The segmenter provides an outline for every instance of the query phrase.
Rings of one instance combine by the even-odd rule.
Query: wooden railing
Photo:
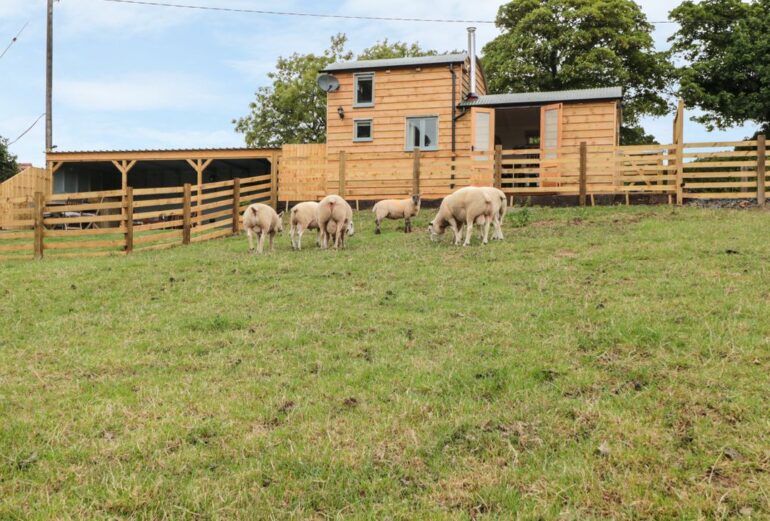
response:
[[[7,221],[17,220],[21,217],[32,218],[28,210],[32,202],[35,193],[40,192],[44,194],[50,193],[51,187],[51,178],[47,169],[30,167],[0,184],[0,229],[12,227]]]
[[[178,245],[204,241],[239,233],[241,211],[250,203],[270,201],[272,192],[271,175],[204,184],[200,195],[197,186],[191,186],[120,190],[48,195],[37,192],[33,200],[24,208],[13,210],[6,221],[15,228],[10,231],[0,231],[0,260],[18,260],[48,257],[98,257],[129,254],[133,252],[167,249]]]

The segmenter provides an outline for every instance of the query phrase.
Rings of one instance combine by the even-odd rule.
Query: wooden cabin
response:
[[[411,151],[419,147],[423,155],[464,156],[472,152],[484,152],[499,144],[505,149],[540,149],[544,158],[553,156],[560,148],[578,146],[583,141],[590,145],[619,145],[622,91],[620,87],[550,92],[487,94],[483,68],[477,63],[474,83],[471,77],[471,61],[467,53],[436,56],[340,63],[328,66],[322,73],[334,75],[340,87],[327,95],[327,158],[333,162],[340,151],[378,154]]]

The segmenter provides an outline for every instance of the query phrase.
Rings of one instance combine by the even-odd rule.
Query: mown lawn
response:
[[[429,241],[425,230],[431,211],[419,216],[416,234],[404,235],[388,222],[383,235],[375,236],[370,212],[357,216],[358,232],[343,253],[316,251],[307,235],[305,252],[292,253],[287,234],[279,239],[277,252],[260,258],[248,255],[244,237],[119,258],[0,264],[0,519],[512,519],[768,519],[770,509],[770,212],[662,207],[584,209],[517,209],[506,225],[507,242],[462,249]]]

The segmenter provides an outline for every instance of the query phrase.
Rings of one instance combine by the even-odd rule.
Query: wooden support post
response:
[[[587,182],[587,142],[580,142],[580,159],[579,182],[579,203],[581,207],[586,206]]]
[[[278,185],[279,163],[280,161],[277,153],[275,151],[272,156],[271,169],[271,176],[270,199],[270,203],[277,213],[279,204],[278,197]]]
[[[205,160],[201,159],[193,160],[187,159],[187,163],[196,171],[197,193],[196,200],[196,221],[198,225],[202,224],[202,214],[198,209],[203,203],[203,173],[213,161],[213,159],[207,159]]]
[[[758,206],[763,207],[766,205],[766,136],[762,134],[757,137],[758,142],[757,147],[757,198]]]
[[[34,221],[34,256],[36,260],[42,259],[44,255],[44,220],[45,200],[43,192],[35,192],[34,197],[35,208]]]
[[[126,232],[125,233],[125,250],[128,255],[133,251],[134,245],[134,231],[133,227],[134,213],[134,204],[133,187],[127,187],[124,193],[125,223]]]
[[[502,145],[495,145],[494,166],[494,187],[501,189],[502,187]]]
[[[421,175],[420,170],[421,152],[419,148],[415,148],[413,154],[413,161],[412,184],[412,195],[420,195],[420,177]]]
[[[191,241],[191,184],[187,182],[184,186],[183,205],[183,236],[182,243],[187,246]]]
[[[683,190],[684,178],[684,160],[683,156],[684,152],[683,131],[684,125],[684,104],[683,100],[679,100],[677,109],[677,113],[674,124],[674,144],[676,147],[676,201],[678,205],[683,204],[684,196]]]
[[[345,197],[345,186],[346,154],[344,150],[339,151],[339,191],[338,195],[343,198]]]
[[[235,236],[240,232],[240,213],[241,195],[240,178],[235,178],[233,181],[233,196],[232,219],[232,232]]]

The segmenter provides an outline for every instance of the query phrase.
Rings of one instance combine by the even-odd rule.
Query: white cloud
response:
[[[213,90],[201,77],[186,75],[156,74],[145,74],[128,76],[121,78],[82,80],[61,80],[57,82],[56,101],[75,109],[93,111],[137,111],[160,110],[177,110],[200,107],[205,104],[210,105],[218,100]]]

